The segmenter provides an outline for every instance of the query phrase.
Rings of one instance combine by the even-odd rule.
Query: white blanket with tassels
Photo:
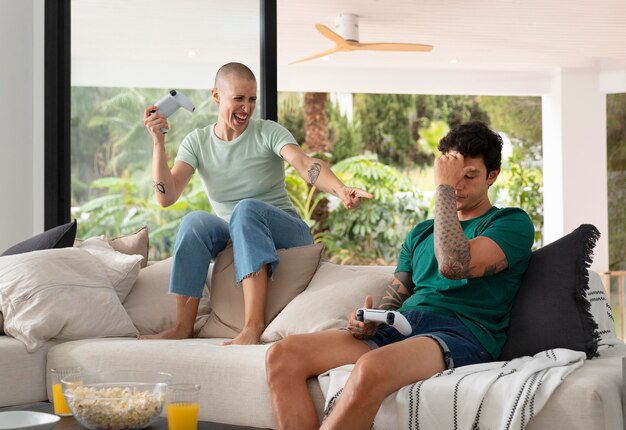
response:
[[[405,429],[444,430],[469,429],[524,429],[530,419],[540,411],[552,393],[561,383],[565,377],[584,363],[585,353],[566,349],[551,349],[537,354],[533,357],[528,356],[511,360],[465,366],[439,373],[428,379],[403,387],[385,399],[375,419],[373,430]],[[347,380],[353,365],[337,367],[318,377],[325,399],[326,410],[333,405]]]

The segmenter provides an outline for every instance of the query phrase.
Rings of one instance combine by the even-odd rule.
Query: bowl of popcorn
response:
[[[90,430],[131,430],[142,429],[152,424],[161,414],[164,404],[166,387],[171,383],[172,376],[168,373],[145,371],[119,371],[76,374],[65,377],[61,380],[63,393],[67,403],[74,417],[86,428]]]

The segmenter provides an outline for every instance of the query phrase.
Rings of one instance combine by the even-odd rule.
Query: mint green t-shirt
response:
[[[252,119],[244,132],[237,138],[231,141],[220,140],[214,133],[214,124],[193,131],[186,136],[180,145],[175,161],[183,161],[199,172],[203,185],[213,209],[220,218],[229,221],[235,206],[241,199],[254,198],[284,210],[294,210],[285,187],[284,163],[279,151],[287,144],[296,144],[296,140],[288,130],[273,121]]]
[[[485,236],[497,243],[507,257],[508,268],[492,276],[453,280],[443,277],[438,270],[438,264],[434,254],[434,220],[427,220],[417,225],[408,235],[401,249],[396,272],[410,272],[415,286],[413,294],[403,303],[401,310],[426,310],[454,315],[462,321],[494,359],[498,358],[506,339],[506,333],[509,323],[509,314],[523,274],[529,263],[534,236],[534,227],[529,217],[523,210],[516,208],[498,208],[494,206],[481,216],[460,223],[467,238],[472,239],[479,236]]]

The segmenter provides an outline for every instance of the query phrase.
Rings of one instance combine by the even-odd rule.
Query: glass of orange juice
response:
[[[67,376],[80,373],[82,368],[78,367],[57,367],[49,369],[49,374],[52,391],[53,405],[55,414],[61,416],[71,416],[72,414],[67,404],[63,394],[61,380]]]
[[[166,411],[169,430],[197,430],[199,407],[199,400],[200,385],[196,384],[172,384],[167,387],[166,394]]]

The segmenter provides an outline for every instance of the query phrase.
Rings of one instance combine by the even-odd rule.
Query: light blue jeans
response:
[[[270,265],[268,275],[273,274],[280,261],[276,250],[312,244],[313,240],[309,227],[294,211],[285,211],[255,199],[244,199],[236,205],[229,222],[203,211],[195,211],[184,216],[179,228],[174,250],[174,255],[169,288],[170,293],[201,298],[210,263],[226,246],[228,241],[232,239],[236,281],[238,283],[251,274],[259,272],[265,263]]]

